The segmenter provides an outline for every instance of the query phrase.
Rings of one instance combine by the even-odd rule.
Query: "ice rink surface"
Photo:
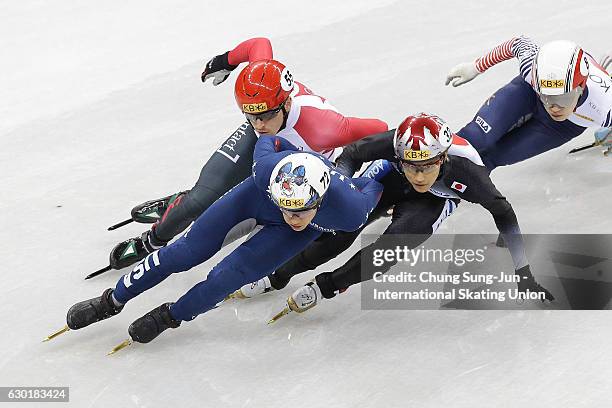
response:
[[[104,353],[127,336],[128,324],[155,306],[176,299],[204,276],[223,254],[186,273],[172,277],[130,303],[119,316],[44,344],[41,339],[64,324],[67,307],[113,286],[122,272],[114,271],[87,282],[82,277],[106,264],[109,250],[120,241],[139,234],[146,228],[135,224],[107,233],[106,227],[129,216],[129,209],[137,203],[191,187],[208,156],[244,120],[233,103],[233,77],[217,88],[199,81],[205,61],[256,35],[270,37],[276,57],[292,68],[296,78],[327,98],[346,115],[379,117],[394,127],[405,115],[422,110],[439,114],[456,130],[470,120],[482,102],[519,72],[516,60],[500,64],[461,88],[444,87],[446,72],[457,63],[469,61],[510,37],[525,33],[540,43],[555,39],[573,39],[597,57],[612,47],[609,41],[612,2],[537,1],[475,2],[356,1],[264,2],[115,1],[92,3],[70,0],[60,2],[24,1],[1,4],[0,47],[3,51],[0,110],[0,203],[2,268],[0,386],[70,386],[70,407],[486,407],[607,407],[612,399],[612,316],[609,311],[361,311],[358,286],[302,315],[292,315],[269,327],[265,322],[282,307],[286,296],[314,274],[296,277],[287,289],[249,301],[227,303],[147,345],[138,344],[110,358]],[[524,233],[612,233],[609,196],[612,185],[612,161],[595,148],[569,157],[568,149],[592,142],[591,130],[559,149],[493,173],[494,181],[514,206]],[[495,233],[494,222],[481,207],[465,203],[444,225],[441,232]],[[357,249],[357,245],[319,271],[332,270]],[[370,232],[382,231],[384,222],[369,227]]]

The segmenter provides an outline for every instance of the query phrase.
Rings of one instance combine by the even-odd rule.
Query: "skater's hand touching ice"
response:
[[[521,277],[521,280],[517,284],[519,291],[524,293],[528,290],[531,292],[537,292],[544,293],[545,299],[541,300],[544,302],[544,300],[552,301],[556,298],[545,288],[536,282],[530,270],[530,266],[527,265],[515,271],[516,275]]]

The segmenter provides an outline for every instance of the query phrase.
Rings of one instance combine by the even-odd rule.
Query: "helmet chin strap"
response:
[[[445,156],[440,166],[440,168],[438,176],[435,181],[439,180],[445,175],[447,167],[446,164],[448,160],[448,153],[446,152],[445,151],[444,156]]]
[[[285,107],[285,104],[283,104],[281,109],[283,114],[283,120],[282,124],[279,129],[278,132],[282,131],[286,126],[287,121],[288,117],[288,113]]]

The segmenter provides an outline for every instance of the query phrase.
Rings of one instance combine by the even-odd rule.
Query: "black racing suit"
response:
[[[219,198],[233,187],[251,175],[253,160],[253,150],[258,137],[249,122],[245,122],[229,136],[213,154],[201,170],[200,175],[195,185],[186,195],[181,197],[180,203],[165,212],[162,218],[153,229],[151,240],[155,245],[164,245],[183,230]]]
[[[395,155],[393,141],[394,129],[380,134],[367,137],[344,148],[342,155],[337,160],[337,169],[351,177],[365,162],[384,158],[394,164],[393,169],[379,180],[384,186],[382,197],[368,219],[368,224],[384,215],[389,208],[393,207],[392,221],[383,234],[405,234],[408,241],[404,244],[409,248],[415,248],[424,242],[435,230],[441,221],[449,215],[461,199],[481,205],[490,212],[511,253],[516,270],[527,264],[523,242],[516,216],[509,202],[496,188],[490,178],[488,170],[467,158],[452,154],[451,150],[446,161],[442,164],[439,176],[429,193],[417,193],[400,170],[400,165]],[[269,276],[272,286],[278,290],[287,285],[292,276],[313,269],[334,258],[348,248],[358,236],[362,229],[357,231],[323,235],[306,249],[286,263]],[[371,276],[362,276],[360,250],[343,265],[332,272],[320,273],[316,279],[324,297],[329,298],[352,285],[371,278]],[[366,248],[369,254],[380,244],[380,239]],[[467,186],[462,192],[450,187],[457,183]],[[383,272],[388,271],[394,263],[386,263]],[[431,191],[436,190],[440,196]]]

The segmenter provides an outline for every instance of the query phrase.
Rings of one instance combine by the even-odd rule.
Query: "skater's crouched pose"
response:
[[[369,135],[388,130],[386,123],[377,119],[349,117],[342,114],[324,97],[317,94],[294,78],[291,71],[282,63],[272,59],[273,54],[270,41],[265,38],[253,38],[240,44],[234,49],[211,59],[202,75],[202,80],[214,79],[213,85],[220,85],[240,63],[249,62],[236,79],[234,93],[237,105],[247,121],[232,133],[212,155],[202,169],[195,185],[187,192],[183,192],[158,200],[153,200],[136,207],[132,212],[132,218],[139,222],[153,222],[158,219],[152,228],[138,237],[126,240],[115,246],[110,255],[110,266],[114,269],[122,269],[139,261],[155,250],[163,246],[182,231],[220,197],[237,184],[250,176],[253,162],[253,149],[258,137],[263,134],[283,137],[302,150],[308,152],[316,152],[331,160],[335,159],[338,148]]]
[[[492,170],[497,167],[514,164],[555,148],[582,134],[588,128],[604,127],[597,132],[595,144],[608,148],[612,143],[612,90],[612,81],[605,69],[609,63],[609,59],[604,58],[601,65],[578,45],[570,41],[552,41],[540,47],[528,37],[520,36],[506,41],[475,61],[456,65],[447,76],[446,83],[458,86],[468,82],[498,63],[514,58],[519,60],[520,74],[488,98],[471,121],[457,133],[469,141],[479,152],[486,167]]]
[[[132,323],[128,330],[133,341],[144,343],[151,341],[167,328],[177,328],[182,321],[188,321],[213,308],[228,295],[246,283],[255,281],[269,274],[304,248],[323,232],[358,230],[365,222],[369,214],[376,205],[382,192],[382,185],[369,178],[349,178],[333,170],[325,157],[314,153],[304,153],[285,139],[271,136],[262,136],[255,146],[253,174],[231,190],[205,211],[196,221],[187,234],[172,244],[150,254],[117,282],[115,289],[108,289],[99,297],[77,303],[67,313],[67,324],[70,329],[79,329],[119,313],[126,302],[161,282],[173,273],[185,271],[207,260],[217,252],[232,229],[248,221],[264,226],[261,230],[239,246],[210,271],[206,279],[196,285],[174,303],[165,303]]]
[[[415,248],[422,244],[456,208],[461,200],[479,204],[489,211],[506,243],[512,257],[516,273],[522,278],[517,289],[544,292],[547,299],[552,300],[552,295],[535,281],[530,270],[518,221],[511,205],[495,186],[475,149],[465,140],[452,133],[447,125],[437,116],[422,113],[407,117],[396,130],[371,136],[346,147],[337,161],[337,170],[350,176],[366,162],[374,161],[363,174],[377,178],[385,188],[377,206],[368,219],[368,224],[393,208],[392,222],[383,234],[405,234],[407,248]],[[263,292],[284,287],[294,275],[315,268],[340,254],[350,246],[361,232],[362,228],[355,231],[324,235],[272,274],[251,285],[245,285],[233,297],[250,297]],[[339,292],[370,277],[361,272],[361,250],[342,266],[333,271],[319,274],[314,281],[297,290],[288,300],[288,309],[300,312],[316,305],[318,299],[333,297]],[[366,253],[371,253],[379,246],[384,247],[385,240],[369,245]],[[394,263],[388,262],[377,271],[386,272]]]

